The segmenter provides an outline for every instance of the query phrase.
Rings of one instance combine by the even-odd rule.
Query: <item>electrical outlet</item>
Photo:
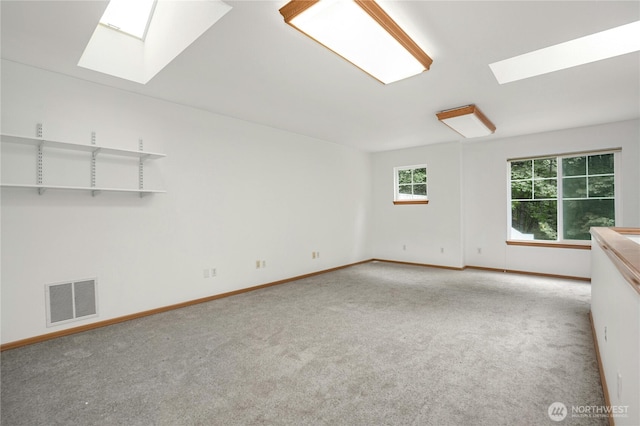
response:
[[[217,275],[217,269],[215,268],[211,268],[211,277],[216,277]]]
[[[316,252],[314,252],[316,251],[312,252],[312,259],[316,259]]]
[[[621,400],[622,390],[622,376],[620,372],[618,372],[617,375],[617,396],[619,400]]]
[[[320,252],[318,252],[320,251],[316,252],[316,258],[320,258]]]
[[[444,248],[442,247],[441,246],[440,251],[443,255],[444,251]]]
[[[261,267],[261,263],[260,260],[256,260],[256,269],[259,269]]]
[[[203,269],[203,278],[209,278],[210,276],[210,272],[208,268],[207,269]]]
[[[477,248],[477,254],[482,254],[482,249],[481,248]]]
[[[406,251],[406,245],[403,245],[403,251]]]
[[[262,262],[262,268],[265,268],[266,266],[266,262],[264,259]]]
[[[604,339],[606,343],[607,340],[607,328],[605,325],[604,330]]]

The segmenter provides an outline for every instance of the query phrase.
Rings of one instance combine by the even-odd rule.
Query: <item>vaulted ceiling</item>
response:
[[[488,67],[490,63],[610,28],[640,20],[640,1],[378,1],[434,60],[430,71],[389,85],[382,84],[288,26],[277,11],[287,1],[225,1],[234,8],[144,86],[76,66],[108,1],[1,1],[2,58],[137,93],[369,151],[378,151],[460,140],[459,136],[437,120],[435,112],[475,102],[497,127],[496,134],[467,141],[474,144],[489,139],[631,119],[640,117],[640,53],[634,53],[503,85],[499,85]]]

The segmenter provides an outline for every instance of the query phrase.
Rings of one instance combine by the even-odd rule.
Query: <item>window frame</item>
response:
[[[613,176],[614,180],[614,226],[620,226],[622,219],[621,192],[621,147],[601,150],[532,156],[507,159],[506,175],[507,179],[507,202],[506,245],[567,248],[586,249],[591,249],[591,240],[564,239],[564,201],[572,201],[563,199],[563,179],[562,160],[566,158],[585,157],[607,154],[613,154],[614,162]],[[519,161],[531,161],[549,158],[556,158],[556,178],[557,191],[555,199],[557,203],[556,213],[557,229],[557,240],[529,240],[512,238],[511,234],[512,226],[512,212],[511,163]]]
[[[142,29],[142,34],[130,32],[130,26],[122,27],[117,24],[122,24],[123,19],[128,19],[132,9],[140,6],[132,1],[134,0],[128,0],[127,2],[121,1],[115,3],[109,2],[105,11],[99,21],[99,25],[103,26],[110,29],[140,40],[144,43],[157,5],[157,0],[149,0],[150,6],[142,10],[146,19],[142,26],[143,21],[136,22],[136,30]],[[124,15],[128,18],[123,18]]]
[[[427,204],[429,203],[428,194],[429,194],[428,187],[428,176],[426,163],[421,164],[404,166],[398,166],[393,168],[394,178],[394,192],[393,205],[406,205]],[[421,195],[411,194],[411,198],[400,198],[399,188],[400,184],[399,179],[399,172],[405,170],[410,170],[421,169],[425,168],[425,189],[426,195],[422,196]],[[417,183],[413,181],[413,172],[411,185],[421,184],[421,182]],[[402,194],[406,196],[407,194]]]

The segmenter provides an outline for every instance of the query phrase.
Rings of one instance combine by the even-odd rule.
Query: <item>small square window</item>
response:
[[[426,165],[418,165],[414,166],[395,167],[394,171],[394,204],[425,204],[428,202],[427,193],[427,170]]]

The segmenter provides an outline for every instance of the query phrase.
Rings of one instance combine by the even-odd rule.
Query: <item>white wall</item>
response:
[[[143,138],[146,150],[167,153],[167,158],[149,163],[145,177],[147,187],[166,187],[168,192],[140,199],[133,194],[48,192],[40,196],[33,190],[2,188],[2,255],[2,342],[9,342],[91,322],[103,320],[373,258],[459,267],[466,265],[586,277],[590,276],[590,251],[506,246],[507,158],[622,147],[622,226],[640,227],[640,120],[510,138],[448,143],[370,154],[314,139],[122,91],[6,61],[2,65],[2,133],[33,135],[36,123],[44,123],[46,138],[88,142],[92,131],[96,131],[99,144],[137,150],[137,138]],[[45,323],[44,284],[97,276],[99,282],[100,318],[47,329]],[[393,205],[393,167],[427,163],[430,203],[426,205]],[[88,183],[88,156],[49,153],[45,163],[45,181],[68,185]],[[35,148],[2,144],[2,182],[35,183]],[[99,184],[118,186],[137,183],[137,169],[101,160]],[[203,279],[203,269],[216,267],[218,277]],[[267,268],[255,269],[257,259],[267,261]],[[311,259],[312,250],[321,252],[320,259]]]
[[[380,259],[430,264],[460,268],[464,266],[463,259],[461,217],[462,219],[461,192],[460,143],[446,143],[373,154],[372,166],[374,191],[372,244],[373,256]],[[428,195],[429,205],[394,205],[394,167],[427,164]]]
[[[595,332],[611,405],[627,407],[625,415],[615,419],[615,425],[640,425],[640,296],[625,279],[605,253],[598,243],[594,242],[591,254],[593,265],[591,308]]]
[[[137,150],[138,138],[144,138],[145,150],[166,153],[166,158],[149,163],[145,184],[151,187],[166,186],[167,193],[141,198],[134,194],[104,193],[94,197],[84,192],[46,192],[39,196],[35,190],[2,188],[2,242],[2,343],[10,342],[67,328],[339,266],[371,258],[368,215],[371,203],[370,156],[341,146],[149,98],[6,61],[2,65],[2,134],[34,135],[36,123],[43,123],[46,138],[89,143],[91,131],[96,131],[99,144]],[[46,329],[44,284],[97,276],[99,292],[99,318]],[[45,183],[89,185],[88,154],[50,153],[45,159]],[[35,148],[3,144],[2,183],[35,183]],[[98,170],[99,185],[137,186],[137,168],[115,165],[104,159]],[[203,268],[217,268],[217,278],[203,278]],[[267,268],[255,269],[257,259],[266,260]],[[320,259],[311,259],[311,251],[320,251]]]
[[[640,199],[638,191],[640,184],[640,120],[622,122],[509,138],[501,138],[426,146],[417,148],[383,152],[373,154],[374,209],[373,214],[373,256],[377,258],[457,267],[472,266],[590,278],[590,254],[588,250],[507,246],[507,206],[508,158],[559,154],[611,148],[621,148],[622,188],[622,222],[617,226],[640,227]],[[428,163],[428,188],[430,201],[429,205],[393,206],[393,168],[398,166]]]
[[[633,120],[616,123],[516,137],[467,143],[463,144],[464,196],[465,261],[467,265],[583,277],[590,277],[590,253],[586,250],[509,246],[505,244],[507,236],[507,159],[543,155],[550,155],[622,147],[621,159],[622,177],[622,222],[617,226],[640,227],[640,203],[638,189],[640,182],[640,120]]]

